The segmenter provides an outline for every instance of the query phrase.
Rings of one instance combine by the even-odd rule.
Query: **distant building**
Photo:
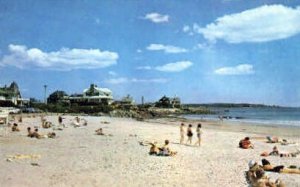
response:
[[[21,106],[28,103],[30,101],[27,99],[25,99],[21,97],[21,92],[20,94],[19,88],[16,82],[12,82],[8,88],[6,85],[4,87],[0,87],[0,99],[1,103],[13,103],[11,104]]]
[[[180,98],[178,97],[171,98],[164,96],[160,99],[160,100],[155,103],[156,108],[157,107],[166,108],[180,108],[181,104]]]
[[[134,101],[133,97],[131,97],[128,93],[128,95],[122,98],[120,102],[122,103],[120,104],[134,105],[135,101]]]
[[[107,104],[111,104],[113,101],[112,91],[110,89],[106,88],[101,88],[94,84],[92,84],[91,83],[90,88],[84,90],[83,93],[84,94],[76,94],[70,95],[68,99],[72,103],[93,104],[100,104],[98,103]]]
[[[135,104],[135,102],[133,98],[134,97],[131,97],[128,93],[128,95],[122,98],[121,100],[116,101],[115,100],[113,104],[118,107],[120,107],[124,109],[128,109],[132,108]]]
[[[52,103],[65,102],[69,102],[69,96],[65,93],[67,92],[56,90],[58,91],[56,91],[49,95],[48,99],[47,100],[48,103]]]

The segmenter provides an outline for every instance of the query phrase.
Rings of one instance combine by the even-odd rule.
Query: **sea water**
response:
[[[192,119],[217,120],[236,122],[241,123],[241,122],[257,124],[281,126],[295,126],[300,127],[300,108],[276,107],[237,107],[229,108],[219,107],[221,108],[215,107],[210,107],[209,109],[217,113],[208,115],[184,115],[185,118]]]

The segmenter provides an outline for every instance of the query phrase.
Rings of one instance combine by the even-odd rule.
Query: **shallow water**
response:
[[[217,108],[213,107],[208,109],[215,111],[217,114],[207,115],[184,115],[183,117],[190,119],[198,119],[215,120],[219,120],[222,115],[223,120],[235,122],[244,122],[257,124],[281,126],[295,126],[300,127],[300,108],[291,108],[269,107],[249,107],[227,108]]]

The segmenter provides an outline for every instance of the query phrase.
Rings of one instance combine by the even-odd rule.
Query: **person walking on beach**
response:
[[[191,145],[192,143],[192,136],[193,138],[192,126],[190,123],[187,130],[187,135],[188,139],[186,143],[187,145],[188,141]]]
[[[184,123],[181,123],[180,128],[180,144],[183,144],[184,140],[185,133],[184,126],[185,126]]]
[[[202,135],[201,127],[202,127],[201,123],[199,123],[196,129],[197,137],[198,139],[196,143],[194,144],[200,146],[201,146],[201,133]]]
[[[65,128],[66,127],[64,123],[63,124],[63,119],[64,119],[61,114],[60,116],[59,114],[58,119],[59,126],[63,126]]]

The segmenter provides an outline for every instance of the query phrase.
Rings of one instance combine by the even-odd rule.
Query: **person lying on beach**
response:
[[[165,143],[163,147],[159,148],[160,151],[159,152],[157,155],[160,156],[173,156],[177,154],[177,152],[171,151],[169,147],[169,140],[165,140]]]
[[[267,139],[267,143],[280,143],[280,139],[278,137],[272,136],[274,137],[268,136],[265,138]]]
[[[48,121],[44,121],[42,124],[43,129],[44,128],[48,128],[52,127],[52,123]]]
[[[273,156],[288,157],[298,157],[296,156],[300,154],[300,150],[295,151],[297,152],[289,153],[282,153],[282,152],[280,153],[276,145],[275,147],[274,145],[273,150],[273,151],[269,153],[268,152],[264,152],[260,155],[263,156]]]
[[[19,132],[20,130],[17,123],[14,123],[11,129],[13,133],[14,132]]]
[[[47,135],[48,138],[55,138],[56,137],[56,133],[54,132],[49,132]]]
[[[51,138],[55,138],[56,137],[56,133],[54,132],[50,132],[44,135],[43,134],[39,134],[38,129],[36,128],[30,137],[34,137],[38,139]]]
[[[107,136],[114,136],[111,134],[105,134],[104,135],[103,130],[104,129],[100,128],[96,130],[95,129],[96,135]]]
[[[246,173],[246,178],[249,184],[253,187],[285,187],[284,183],[280,180],[278,179],[274,182],[270,180],[270,179],[265,173],[264,169],[260,166],[253,160],[249,162],[249,169]]]
[[[296,174],[300,174],[300,169],[296,168],[284,168],[286,167],[282,165],[276,166],[272,166],[270,162],[268,160],[264,159],[262,159],[262,168],[266,171],[276,172],[279,173]]]
[[[103,133],[103,129],[102,128],[100,128],[96,130],[95,129],[96,135],[106,135]]]
[[[239,147],[244,149],[248,149],[252,148],[253,150],[254,146],[251,142],[249,137],[245,137],[244,139],[240,140],[239,145]]]
[[[281,143],[281,145],[286,145],[295,144],[295,142],[289,142],[288,140],[279,138],[275,136],[271,137],[272,136],[267,136],[266,139],[267,139],[267,143]]]

